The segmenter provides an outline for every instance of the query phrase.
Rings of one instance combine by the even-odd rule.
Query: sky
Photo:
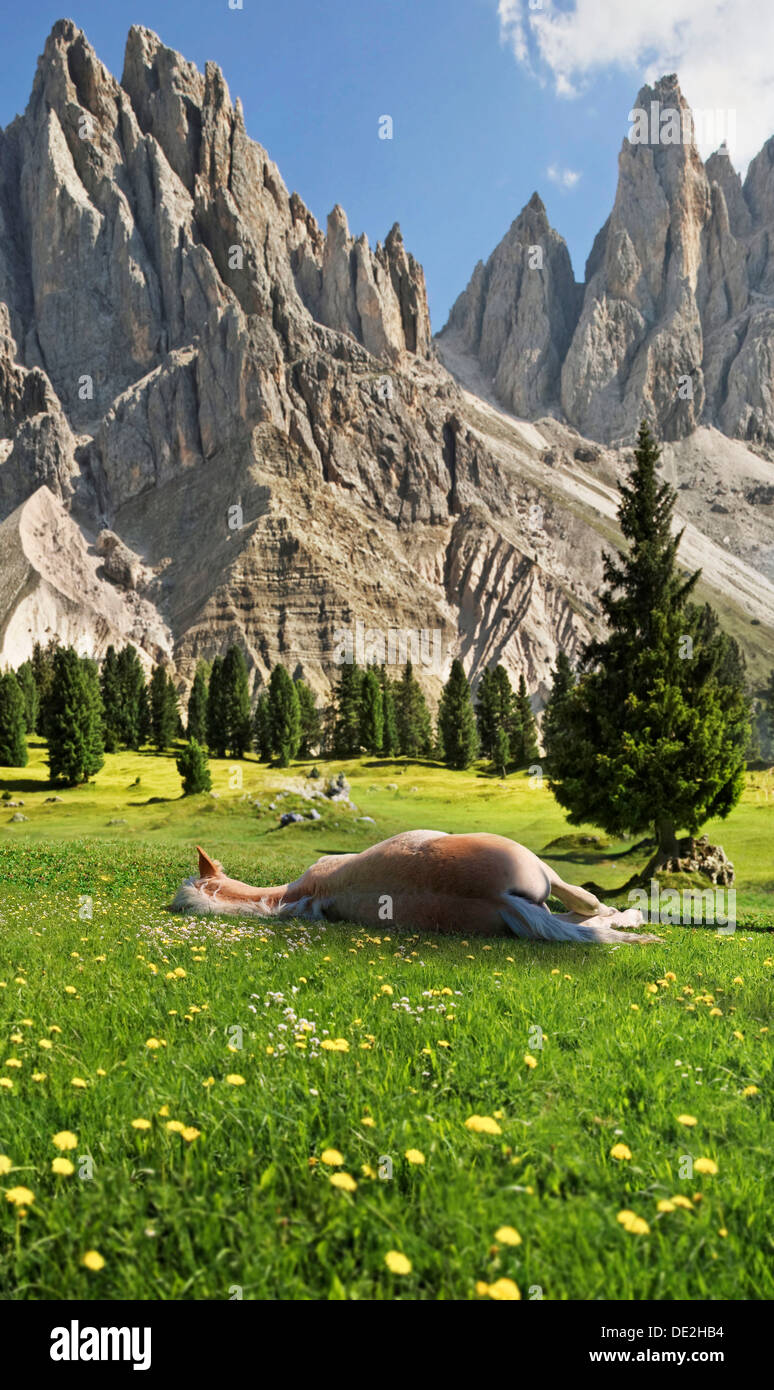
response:
[[[706,157],[726,133],[736,167],[742,169],[774,130],[774,79],[768,77],[774,43],[774,4],[769,0],[425,0],[240,0],[178,0],[33,0],[3,10],[0,64],[0,126],[26,107],[38,55],[56,18],[70,17],[82,28],[107,68],[120,79],[126,34],[132,23],[144,24],[201,68],[211,59],[222,67],[233,98],[242,97],[248,133],[269,151],[291,192],[295,189],[323,226],[337,201],[345,208],[352,233],[366,232],[373,246],[399,221],[407,247],[424,266],[434,331],[439,330],[479,259],[486,259],[536,189],[544,200],[551,223],[567,241],[577,278],[581,278],[594,236],[609,214],[615,193],[618,156],[641,85],[666,72],[678,71],[687,101],[709,115],[701,153]],[[385,115],[392,120],[392,139],[379,139]]]

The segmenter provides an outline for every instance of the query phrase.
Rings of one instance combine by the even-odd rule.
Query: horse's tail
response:
[[[640,926],[643,920],[641,912],[635,908],[620,912],[597,903],[598,912],[580,918],[574,911],[567,914],[553,914],[543,905],[539,905],[507,891],[500,896],[500,914],[503,921],[516,936],[530,940],[561,941],[596,943],[643,944],[659,942],[661,938],[648,933],[637,933],[617,928]],[[563,894],[558,893],[558,884],[552,884],[553,890],[566,901]],[[592,895],[573,888],[572,893],[581,893],[587,898]]]

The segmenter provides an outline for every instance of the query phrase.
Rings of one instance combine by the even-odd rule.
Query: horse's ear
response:
[[[197,845],[199,869],[199,874],[201,878],[210,877],[217,877],[223,875],[222,865],[218,862],[213,860]]]

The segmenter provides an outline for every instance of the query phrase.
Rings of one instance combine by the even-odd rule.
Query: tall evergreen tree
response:
[[[493,758],[495,740],[498,729],[497,699],[492,671],[487,667],[481,674],[477,689],[476,715],[481,753],[487,757]]]
[[[29,660],[22,663],[15,672],[24,700],[24,712],[26,731],[29,736],[37,731],[39,699],[38,692],[31,663]]]
[[[432,747],[432,727],[430,715],[424,695],[414,676],[411,660],[406,662],[402,677],[394,686],[394,691],[399,750],[402,755],[414,757],[427,755]]]
[[[363,673],[355,662],[341,664],[335,691],[335,751],[338,757],[358,756],[361,748],[360,730],[361,690]]]
[[[248,673],[244,656],[239,646],[231,645],[228,649],[222,668],[221,685],[227,732],[227,748],[232,757],[243,758],[250,747],[252,735]]]
[[[31,662],[35,682],[38,694],[38,715],[37,732],[46,737],[47,733],[45,726],[45,717],[54,671],[54,656],[59,647],[58,639],[53,639],[44,647],[39,641],[34,644]]]
[[[100,685],[103,710],[103,732],[105,752],[115,753],[118,749],[121,738],[122,726],[124,722],[123,701],[123,691],[117,654],[112,643],[107,649],[102,665],[100,676]]]
[[[285,667],[278,663],[272,670],[269,684],[268,715],[272,750],[280,766],[287,766],[297,753],[300,740],[300,708],[298,694],[294,683]]]
[[[223,683],[223,660],[218,655],[213,661],[209,679],[207,713],[207,744],[211,753],[220,758],[225,757],[228,741],[228,715],[226,695]]]
[[[177,694],[173,683],[166,670],[161,666],[156,666],[152,676],[150,686],[150,702],[151,738],[154,745],[160,752],[170,746],[177,734],[178,722]]]
[[[361,746],[370,755],[378,754],[382,749],[384,730],[384,714],[382,690],[378,674],[370,665],[363,673],[361,685],[360,708],[360,729],[359,738]]]
[[[321,717],[313,691],[302,678],[298,677],[294,679],[299,702],[299,712],[300,718],[298,756],[304,758],[312,756],[319,747],[321,739]]]
[[[196,740],[201,746],[206,742],[207,734],[207,685],[206,666],[200,661],[197,665],[188,701],[187,714],[187,735],[190,740]]]
[[[265,690],[260,693],[256,704],[253,721],[253,729],[255,745],[260,761],[269,762],[272,756],[272,739],[269,712],[269,692]]]
[[[520,676],[518,689],[515,699],[511,738],[511,757],[515,767],[522,768],[534,763],[539,756],[536,724],[527,690],[525,677],[522,672]]]
[[[493,769],[500,777],[505,778],[512,759],[509,735],[505,728],[499,727],[496,732],[491,757]]]
[[[95,774],[104,764],[102,725],[102,711],[98,671],[95,663],[87,658],[80,658],[72,648],[58,648],[53,652],[52,677],[43,713],[48,745],[48,761],[52,783],[63,782],[68,785],[77,785]]]
[[[551,782],[558,800],[568,811],[571,823],[591,822],[614,834],[654,829],[658,850],[645,875],[678,851],[677,829],[693,833],[710,817],[727,815],[741,795],[748,728],[748,711],[737,645],[719,630],[714,613],[688,602],[700,575],[679,573],[676,559],[682,534],[672,534],[675,491],[658,477],[659,449],[643,421],[628,482],[621,487],[619,518],[627,552],[605,558],[602,605],[608,624],[608,637],[591,643],[584,654],[585,673],[563,701],[561,739],[551,752]]]
[[[479,744],[475,715],[469,685],[461,661],[456,658],[452,663],[450,674],[442,692],[438,715],[439,734],[445,761],[450,767],[461,770],[470,766],[477,756]]]
[[[380,673],[380,682],[382,694],[383,728],[382,747],[381,751],[388,757],[395,757],[399,750],[399,742],[394,689],[394,684],[387,673],[386,667],[382,666]]]
[[[150,733],[150,715],[147,690],[144,670],[137,651],[133,645],[127,643],[117,655],[117,672],[120,689],[118,740],[121,745],[137,751],[148,738]]]
[[[28,758],[25,735],[26,729],[26,716],[24,695],[15,674],[9,671],[0,675],[0,765],[8,767],[21,767],[26,766]]]
[[[551,759],[561,740],[565,726],[565,703],[575,684],[575,675],[571,664],[565,652],[560,648],[557,653],[556,667],[552,675],[552,685],[544,711],[541,732],[547,762],[550,768]]]

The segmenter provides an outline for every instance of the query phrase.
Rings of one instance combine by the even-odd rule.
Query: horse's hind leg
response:
[[[558,898],[573,914],[577,914],[581,918],[600,915],[611,915],[617,910],[601,903],[595,895],[579,886],[565,883],[548,864],[542,863],[549,880],[552,894]]]

